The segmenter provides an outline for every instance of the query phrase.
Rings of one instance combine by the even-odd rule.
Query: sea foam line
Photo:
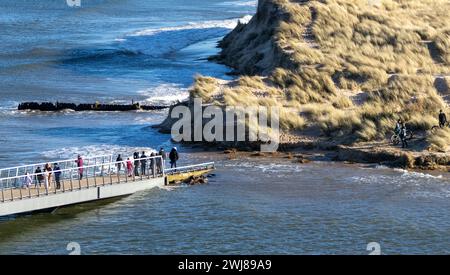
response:
[[[252,0],[254,1],[229,1],[218,4],[219,5],[223,6],[226,5],[242,6],[255,7],[258,5],[258,1],[256,0]]]
[[[86,157],[90,157],[113,154],[113,159],[114,161],[118,154],[122,154],[122,158],[125,159],[132,156],[133,152],[140,152],[145,151],[148,155],[152,152],[156,152],[153,148],[145,147],[135,147],[119,145],[99,144],[101,145],[92,145],[80,146],[57,148],[59,149],[42,152],[42,156],[46,159],[64,159],[75,158],[79,154],[86,158]]]
[[[231,29],[235,28],[239,22],[244,23],[242,24],[248,23],[251,19],[253,15],[247,15],[237,19],[215,20],[200,22],[191,22],[186,25],[180,26],[168,27],[153,29],[148,29],[137,31],[128,36],[144,36],[153,35],[157,33],[171,31],[198,29],[221,28]]]

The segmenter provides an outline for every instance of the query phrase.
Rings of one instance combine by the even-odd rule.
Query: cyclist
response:
[[[402,144],[402,148],[408,147],[408,145],[406,139],[406,132],[407,132],[405,123],[402,123],[401,126],[399,136],[401,140]]]
[[[444,127],[447,122],[447,119],[445,113],[444,114],[442,110],[440,110],[439,115],[439,127],[442,128]]]
[[[394,132],[396,135],[400,135],[401,128],[403,123],[402,123],[401,119],[399,119],[396,124],[394,131]]]

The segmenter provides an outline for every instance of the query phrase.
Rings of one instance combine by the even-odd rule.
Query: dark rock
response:
[[[67,103],[63,103],[57,102],[56,104],[49,102],[44,102],[40,103],[34,102],[25,102],[18,105],[18,110],[27,110],[50,111],[60,111],[69,109],[75,111],[122,111],[145,110],[159,110],[171,107],[162,105],[160,106],[152,106],[140,105],[139,103],[129,104],[130,105],[125,104],[121,105],[117,104],[102,104],[98,103],[90,104],[83,104]]]
[[[206,184],[208,181],[208,179],[203,175],[199,176],[192,176],[183,182],[186,184],[191,185]]]

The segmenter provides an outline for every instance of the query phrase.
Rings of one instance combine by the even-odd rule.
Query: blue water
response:
[[[180,147],[181,164],[216,160],[217,169],[207,185],[188,187],[154,189],[115,201],[70,207],[51,213],[14,218],[0,219],[0,254],[67,254],[66,245],[74,241],[80,244],[82,254],[217,254],[221,253],[242,254],[368,254],[366,247],[369,242],[379,242],[383,254],[449,253],[450,207],[449,173],[436,172],[418,173],[376,166],[370,167],[317,162],[303,165],[284,159],[227,158],[224,154],[188,152],[188,148]],[[245,22],[255,10],[255,1],[183,0],[150,1],[126,0],[82,0],[82,8],[69,8],[64,0],[0,0],[0,157],[0,167],[74,157],[79,153],[86,155],[131,152],[135,150],[172,146],[170,136],[161,134],[150,126],[164,120],[166,112],[59,113],[19,112],[15,110],[20,101],[129,102],[135,99],[147,104],[169,103],[185,98],[194,76],[199,73],[227,79],[229,68],[206,61],[207,57],[218,52],[216,44],[242,17]]]
[[[106,204],[81,205],[60,210],[52,214],[42,214],[2,221],[0,225],[0,254],[68,254],[67,245],[74,241],[80,245],[82,254],[367,254],[367,243],[379,242],[382,254],[448,254],[450,241],[449,230],[450,194],[449,177],[440,173],[427,174],[379,167],[367,167],[324,162],[302,165],[287,159],[261,160],[250,158],[227,159],[223,154],[217,155],[211,154],[191,154],[191,158],[196,161],[216,160],[217,169],[207,185],[188,187],[171,187],[140,192],[126,198]]]
[[[153,148],[168,143],[170,136],[163,137],[147,126],[162,121],[164,112],[102,114],[88,113],[42,114],[18,112],[14,110],[19,102],[26,101],[129,103],[133,100],[146,104],[168,104],[187,98],[187,88],[191,85],[196,74],[206,74],[227,79],[229,68],[207,61],[206,57],[218,53],[217,42],[237,24],[238,20],[248,20],[255,11],[255,3],[242,1],[210,1],[190,0],[148,1],[84,0],[79,8],[70,8],[64,0],[39,1],[19,0],[3,0],[0,4],[0,38],[1,42],[0,59],[0,168],[48,157],[48,152],[62,147],[65,154],[92,153],[93,145],[110,145],[113,151],[120,146]]]

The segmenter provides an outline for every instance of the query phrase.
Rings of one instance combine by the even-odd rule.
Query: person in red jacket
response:
[[[131,160],[129,159],[131,158],[127,158],[127,162],[126,162],[128,177],[131,177],[133,174],[133,164]]]
[[[79,179],[82,180],[83,176],[83,160],[81,156],[82,155],[78,155],[78,157],[76,161],[79,173]]]

